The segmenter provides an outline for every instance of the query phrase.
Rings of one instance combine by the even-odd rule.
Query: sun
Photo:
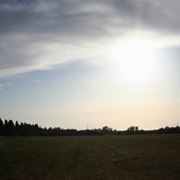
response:
[[[146,83],[152,79],[157,71],[158,66],[158,62],[156,54],[157,47],[155,42],[150,41],[152,40],[147,40],[139,38],[132,38],[130,39],[125,41],[121,43],[117,44],[111,48],[109,55],[111,59],[112,63],[120,73],[121,77],[123,77],[127,83],[137,85],[142,85]]]

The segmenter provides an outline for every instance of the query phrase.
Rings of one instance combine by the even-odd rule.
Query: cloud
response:
[[[137,0],[90,0],[7,0],[1,0],[0,5],[0,77],[17,74],[39,69],[45,69],[55,64],[95,57],[99,52],[98,48],[101,48],[104,41],[122,36],[126,33],[130,32],[134,29],[145,30],[167,35],[175,34],[179,36],[180,23],[179,22],[179,14],[180,2],[177,0],[159,0],[155,1]]]
[[[40,79],[35,79],[34,82],[36,83],[40,82]]]
[[[14,85],[10,82],[6,82],[8,83],[0,83],[0,90],[2,90],[6,87],[8,87]]]

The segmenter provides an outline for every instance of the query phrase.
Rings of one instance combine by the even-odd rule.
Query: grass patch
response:
[[[52,179],[74,180],[95,179],[102,180],[109,179],[107,180],[132,179],[180,179],[180,135],[144,135],[140,136],[109,136],[87,137],[20,137],[0,138],[0,180],[11,180],[9,179],[18,180],[32,180],[45,179],[45,180]]]

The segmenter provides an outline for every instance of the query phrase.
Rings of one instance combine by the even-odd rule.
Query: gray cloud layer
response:
[[[87,58],[79,53],[73,56],[74,53],[81,50],[88,49],[86,46],[93,44],[104,39],[112,38],[120,36],[134,29],[147,30],[164,34],[175,34],[179,35],[180,31],[180,22],[179,17],[180,1],[176,0],[157,0],[155,1],[139,0],[58,0],[0,0],[0,76],[4,76],[17,73],[25,72],[28,70],[39,69],[42,67],[56,63],[79,58]],[[53,55],[55,52],[59,53],[59,56]],[[51,54],[53,56],[46,57],[47,54]],[[66,55],[72,51],[71,56]],[[61,46],[56,46],[58,42]],[[67,51],[70,47],[71,51]],[[66,54],[64,55],[65,50]]]

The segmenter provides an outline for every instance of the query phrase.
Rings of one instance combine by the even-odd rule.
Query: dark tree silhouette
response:
[[[127,131],[132,132],[137,132],[139,128],[136,126],[132,126],[128,128]]]
[[[179,126],[173,127],[169,127],[161,128],[157,130],[147,130],[149,131],[142,130],[138,130],[140,129],[136,126],[132,126],[130,127],[125,131],[113,130],[113,129],[107,126],[102,127],[102,129],[88,129],[84,130],[68,129],[62,129],[59,127],[51,128],[42,128],[37,124],[31,125],[33,124],[21,123],[19,124],[17,120],[15,123],[11,120],[6,120],[3,122],[0,118],[0,136],[77,136],[77,135],[81,136],[92,135],[132,135],[149,134],[176,133],[180,133],[180,128]]]
[[[3,122],[0,117],[0,135],[4,134],[3,133],[3,128],[4,130],[3,124]]]

